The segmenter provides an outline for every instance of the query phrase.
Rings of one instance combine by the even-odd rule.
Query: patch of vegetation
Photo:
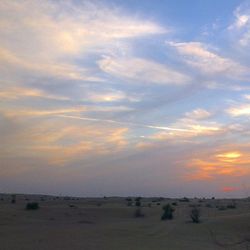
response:
[[[75,208],[77,207],[73,204],[72,204],[67,205],[71,208]]]
[[[230,204],[228,204],[227,207],[229,209],[236,209],[236,204],[234,203]]]
[[[39,205],[39,203],[35,202],[30,202],[26,204],[26,210],[36,210],[40,208]]]
[[[127,206],[132,206],[133,202],[132,201],[128,201],[127,204]]]
[[[134,217],[138,218],[146,216],[142,213],[142,212],[140,207],[136,209],[134,215]]]
[[[186,197],[181,198],[183,199],[179,199],[180,202],[190,202],[190,200]]]
[[[161,220],[169,220],[173,219],[173,214],[175,210],[170,204],[166,204],[168,205],[163,206],[163,208],[162,208],[164,211],[162,217],[161,215]]]
[[[141,197],[138,197],[136,198],[135,199],[136,202],[141,200]]]
[[[191,218],[193,223],[200,223],[200,208],[199,210],[196,206],[196,208],[193,208],[190,212],[190,218]]]
[[[140,200],[136,200],[135,206],[136,205],[138,208],[139,206],[140,208],[141,204]]]
[[[227,209],[224,205],[219,206],[217,207],[219,211],[223,211]]]
[[[14,204],[16,203],[16,195],[14,194],[12,195],[11,196],[11,203]]]

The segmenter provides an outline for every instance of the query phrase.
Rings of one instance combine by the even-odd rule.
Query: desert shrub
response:
[[[29,202],[31,203],[27,203],[26,206],[26,210],[35,210],[39,209],[39,203],[35,202]]]
[[[162,204],[159,202],[158,201],[157,206],[160,206]]]
[[[221,205],[222,206],[218,206],[218,210],[223,211],[227,209],[225,206]]]
[[[200,209],[199,209],[196,207],[197,208],[193,208],[190,212],[190,218],[191,218],[193,223],[199,223],[200,221]]]
[[[126,198],[127,203],[128,202],[132,202],[132,199],[130,198]]]
[[[11,200],[11,203],[15,204],[16,202],[16,195],[12,195],[11,198],[12,196]]]
[[[136,202],[141,200],[141,197],[138,197],[136,198],[135,199]]]
[[[141,208],[138,208],[135,210],[134,217],[138,218],[146,216],[142,213]]]
[[[227,207],[229,209],[236,209],[236,204],[234,203],[230,204],[228,204]]]
[[[72,204],[67,205],[71,208],[78,208],[73,204]]]
[[[132,206],[133,202],[132,201],[128,201],[127,204],[127,206]]]
[[[187,198],[185,197],[179,200],[181,202],[187,202],[191,201]]]
[[[164,211],[161,217],[161,220],[169,220],[173,219],[173,216],[174,208],[171,208],[173,207],[169,204],[166,205],[162,207],[164,208],[162,208]]]
[[[137,200],[135,204],[138,208],[139,206],[140,208],[141,204],[140,200]]]
[[[177,202],[173,202],[172,204],[173,206],[177,206],[179,204]]]

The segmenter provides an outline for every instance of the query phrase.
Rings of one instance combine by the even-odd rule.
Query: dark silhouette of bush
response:
[[[132,201],[128,201],[127,204],[127,206],[132,206],[133,202]]]
[[[230,204],[228,204],[227,207],[229,209],[236,209],[236,204],[234,203]]]
[[[164,211],[163,215],[161,216],[161,220],[169,220],[173,219],[173,213],[175,209],[173,208],[171,208],[173,207],[169,204],[166,205],[162,207],[164,208],[162,208]]]
[[[12,199],[11,198],[11,203],[15,204],[16,202],[16,195],[12,194],[14,195],[11,195]]]
[[[142,213],[141,208],[138,208],[135,210],[134,217],[138,218],[146,216]]]
[[[217,206],[218,210],[223,211],[227,209],[224,205],[219,206],[218,207]]]
[[[199,210],[196,206],[196,208],[193,208],[190,212],[190,218],[191,218],[193,223],[200,223],[200,208]]]
[[[138,208],[139,206],[140,208],[141,204],[140,200],[137,200],[135,204]]]
[[[174,206],[178,206],[178,203],[177,202],[173,202],[172,205]]]
[[[35,202],[29,202],[31,203],[27,203],[26,206],[26,210],[36,210],[40,208],[39,205],[39,203]]]
[[[183,198],[178,200],[181,202],[190,202],[190,200],[186,197]]]

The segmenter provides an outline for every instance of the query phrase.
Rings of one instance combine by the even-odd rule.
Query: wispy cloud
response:
[[[161,130],[178,131],[187,132],[191,132],[190,130],[178,128],[168,127],[165,126],[149,125],[135,123],[125,122],[114,121],[116,120],[101,119],[86,117],[71,116],[67,115],[60,115],[60,117],[76,119],[88,121],[101,122],[113,123],[123,125],[132,126],[148,128],[152,129]]]
[[[202,73],[208,76],[220,76],[229,77],[235,79],[246,79],[249,71],[247,67],[241,65],[233,60],[219,55],[215,52],[209,50],[205,44],[198,42],[167,42],[166,44],[175,48],[179,54],[183,56],[184,62],[188,64],[188,65],[197,69]]]
[[[239,6],[238,6],[234,12],[234,15],[235,19],[233,23],[228,26],[228,28],[229,32],[234,34],[234,38],[238,46],[246,47],[250,45],[250,6],[249,1],[245,1]]]
[[[85,1],[76,7],[73,2],[33,1],[2,1],[0,8],[2,20],[0,27],[1,34],[0,45],[1,63],[6,64],[10,67],[20,68],[27,71],[35,71],[36,75],[41,73],[59,77],[87,80],[98,80],[93,71],[90,73],[87,67],[77,65],[74,61],[74,58],[83,58],[92,53],[100,52],[109,48],[115,41],[156,34],[162,34],[167,30],[152,22],[141,20],[139,18],[128,16],[117,9],[113,8],[108,8],[96,2]],[[19,34],[21,29],[22,35]],[[57,16],[60,12],[60,17]]]
[[[132,82],[143,83],[167,84],[174,85],[185,84],[190,83],[190,77],[171,68],[165,65],[159,63],[144,59],[138,58],[132,57],[134,58],[115,58],[107,57],[99,61],[99,65],[101,69],[105,72],[109,74]]]

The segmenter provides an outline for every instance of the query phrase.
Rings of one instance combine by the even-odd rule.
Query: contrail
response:
[[[113,123],[118,124],[125,125],[136,126],[148,128],[160,130],[176,131],[187,132],[192,132],[191,130],[175,128],[168,127],[162,126],[157,126],[134,123],[126,122],[121,122],[113,120],[105,119],[101,119],[85,117],[81,117],[68,115],[57,115],[60,117],[76,119],[88,121],[101,122]]]

